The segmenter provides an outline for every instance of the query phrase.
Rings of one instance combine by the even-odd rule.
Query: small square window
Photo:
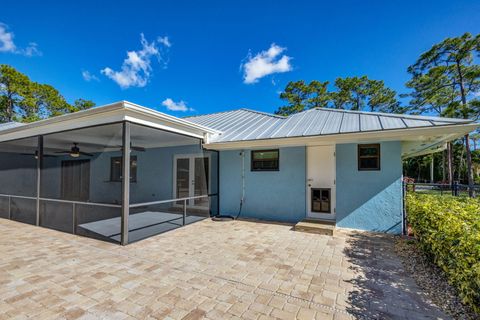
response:
[[[331,210],[331,189],[319,188],[312,188],[311,191],[311,211],[313,212],[328,213],[332,213]]]
[[[251,171],[279,171],[279,149],[274,150],[256,150],[251,152]]]
[[[122,181],[122,157],[112,157],[111,160],[110,181],[114,182],[118,182]],[[135,156],[131,156],[130,159],[130,181],[132,182],[136,182],[137,180],[137,157]]]
[[[363,144],[358,146],[358,170],[363,171],[369,171],[380,170],[380,144]]]

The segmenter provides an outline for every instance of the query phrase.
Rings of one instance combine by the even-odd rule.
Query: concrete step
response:
[[[331,236],[334,234],[335,226],[335,221],[327,220],[308,219],[304,219],[296,224],[294,227],[294,230],[297,231],[316,234],[327,235]]]

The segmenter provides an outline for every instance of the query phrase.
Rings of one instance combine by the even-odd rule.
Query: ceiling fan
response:
[[[70,150],[66,150],[54,152],[56,153],[63,154],[67,154],[74,158],[78,158],[80,155],[91,156],[89,157],[93,156],[93,154],[85,152],[80,151],[80,148],[78,147],[78,143],[73,143],[73,145]]]

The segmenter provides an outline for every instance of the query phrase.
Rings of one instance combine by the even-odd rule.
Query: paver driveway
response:
[[[218,319],[242,318],[249,319],[279,318],[283,319],[404,318],[414,319],[444,317],[435,307],[427,303],[412,279],[405,274],[393,251],[393,238],[383,235],[355,232],[342,232],[333,237],[293,232],[291,226],[244,221],[224,222],[202,221],[125,247],[0,219],[0,318],[69,319],[125,319],[129,318]]]

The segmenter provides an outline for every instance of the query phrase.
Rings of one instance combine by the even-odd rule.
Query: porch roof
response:
[[[176,117],[165,114],[127,101],[121,101],[115,103],[78,112],[50,118],[26,124],[13,122],[0,125],[0,142],[47,134],[69,130],[82,128],[123,121],[127,121],[148,126],[159,129],[188,136],[207,140],[208,136],[212,134],[219,134],[217,130]]]

